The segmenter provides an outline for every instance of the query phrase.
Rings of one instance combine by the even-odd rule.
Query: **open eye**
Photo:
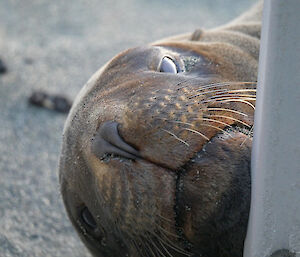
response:
[[[95,220],[90,212],[86,206],[81,212],[81,218],[85,225],[89,228],[95,230],[97,228],[97,224]]]
[[[177,74],[178,72],[177,67],[174,61],[169,57],[166,57],[165,55],[161,61],[159,69],[160,72],[170,73]]]

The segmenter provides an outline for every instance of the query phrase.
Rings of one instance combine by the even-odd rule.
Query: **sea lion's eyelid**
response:
[[[159,67],[159,71],[161,72],[177,74],[178,72],[176,62],[175,64],[174,60],[167,56],[163,57],[160,63]]]

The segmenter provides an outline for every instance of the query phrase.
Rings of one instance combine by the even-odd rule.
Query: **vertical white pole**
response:
[[[269,256],[279,249],[287,249],[297,254],[292,256],[300,256],[300,0],[265,0],[264,8],[258,83],[252,156],[252,195],[250,216],[247,236],[245,244],[244,257],[264,257]]]

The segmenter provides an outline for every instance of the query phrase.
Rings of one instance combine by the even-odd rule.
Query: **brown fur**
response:
[[[250,198],[250,168],[251,136],[250,129],[253,124],[262,2],[246,13],[227,25],[211,30],[197,30],[192,33],[162,40],[148,46],[128,50],[115,57],[92,77],[81,91],[74,104],[65,126],[63,146],[60,163],[60,180],[62,193],[68,214],[83,241],[95,256],[174,256],[241,257],[248,217]],[[125,142],[137,151],[137,157],[126,158],[106,152],[104,156],[95,142],[103,141],[99,132],[108,121],[118,122],[118,133]],[[159,72],[159,64],[164,56],[170,56],[186,71],[176,74]],[[90,227],[82,217],[82,210],[88,210],[94,221]]]

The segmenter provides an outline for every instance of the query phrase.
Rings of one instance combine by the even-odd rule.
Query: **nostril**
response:
[[[97,131],[92,143],[91,148],[92,146],[92,151],[98,158],[102,158],[105,154],[115,154],[131,159],[138,159],[139,155],[138,151],[129,145],[123,140],[119,134],[118,129],[118,123],[113,121],[109,121],[102,124]]]
[[[81,212],[81,217],[85,225],[89,228],[95,230],[97,228],[97,224],[95,220],[90,212],[86,206]]]

